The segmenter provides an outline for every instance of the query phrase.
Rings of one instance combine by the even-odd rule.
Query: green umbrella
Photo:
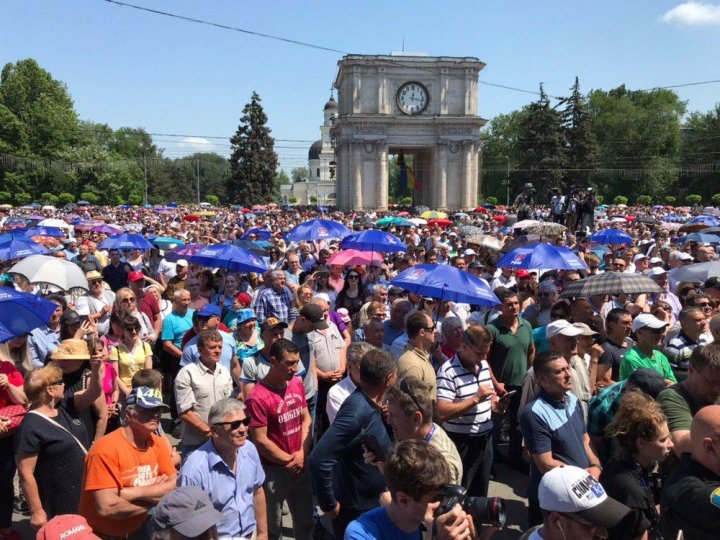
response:
[[[395,217],[383,217],[374,224],[379,227],[383,227],[394,226],[406,220],[403,218]]]

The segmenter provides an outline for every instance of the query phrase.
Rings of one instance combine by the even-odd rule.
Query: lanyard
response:
[[[429,443],[435,431],[435,424],[433,423],[431,427],[431,429],[424,439],[426,443],[430,444]]]

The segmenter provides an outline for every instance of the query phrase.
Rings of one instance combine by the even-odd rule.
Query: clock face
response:
[[[397,96],[397,105],[401,112],[410,115],[416,115],[420,114],[426,109],[429,102],[429,95],[427,89],[421,84],[417,82],[407,82],[398,89]]]

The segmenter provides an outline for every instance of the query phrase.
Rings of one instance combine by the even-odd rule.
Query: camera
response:
[[[435,518],[450,511],[458,503],[465,512],[471,515],[476,526],[484,524],[499,527],[504,526],[506,520],[505,505],[505,501],[498,497],[477,497],[467,496],[465,488],[459,485],[447,485],[441,490],[440,501],[440,505],[436,511]]]

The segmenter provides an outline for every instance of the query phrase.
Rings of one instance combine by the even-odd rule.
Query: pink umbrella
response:
[[[108,234],[118,234],[122,232],[120,228],[109,225],[104,224],[102,225],[96,226],[89,230],[93,231],[92,232]]]
[[[376,252],[369,252],[350,249],[336,253],[328,259],[328,264],[335,265],[345,265],[350,266],[359,265],[366,266],[376,261],[381,263],[383,262],[383,258],[381,254]]]

